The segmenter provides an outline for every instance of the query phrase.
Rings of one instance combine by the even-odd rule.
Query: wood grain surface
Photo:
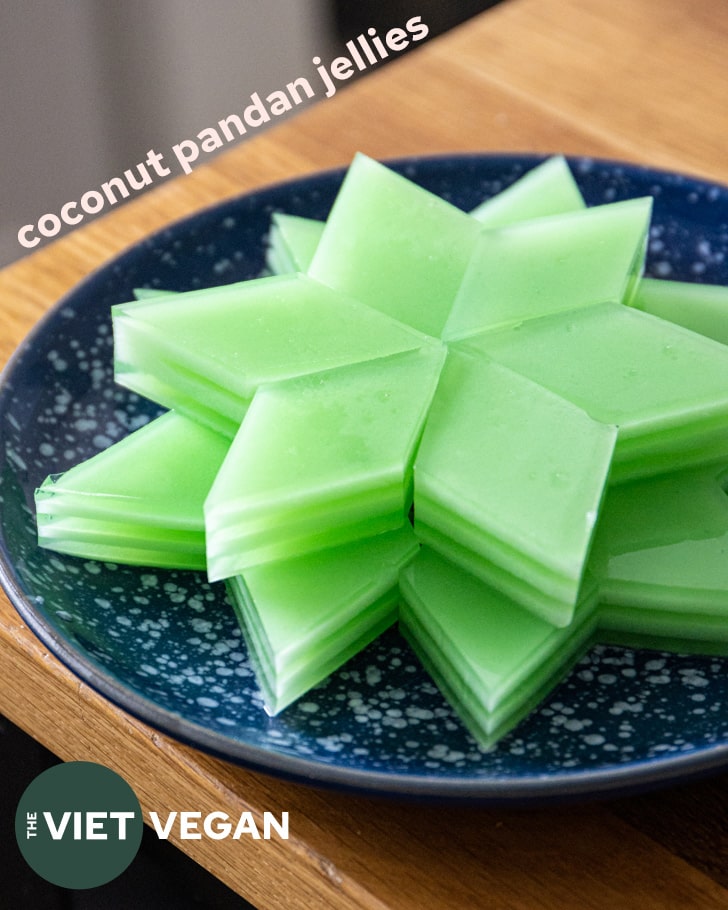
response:
[[[289,841],[182,841],[177,845],[260,908],[413,908],[573,909],[728,908],[728,775],[631,798],[597,804],[523,810],[408,804],[330,792],[253,773],[195,751],[153,731],[99,697],[49,655],[2,596],[0,600],[0,711],[62,758],[97,760],[119,771],[132,786],[146,809],[162,813],[185,806],[201,811],[290,812]],[[298,113],[295,117],[230,149],[188,176],[172,179],[0,272],[0,359],[4,363],[42,314],[84,275],[151,231],[201,207],[252,188],[348,162],[357,149],[379,158],[462,150],[560,152],[628,159],[728,182],[726,99],[728,95],[728,8],[707,0],[510,0]]]

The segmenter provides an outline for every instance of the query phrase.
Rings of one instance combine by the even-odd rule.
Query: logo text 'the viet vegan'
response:
[[[15,830],[18,846],[28,865],[41,877],[58,886],[70,889],[86,889],[100,886],[119,876],[131,863],[139,850],[144,826],[140,804],[130,786],[117,774],[104,766],[89,762],[67,762],[50,768],[32,781],[21,798],[16,811]],[[173,810],[162,816],[155,811],[148,812],[151,825],[159,839],[265,839],[289,837],[289,814],[283,811],[279,816],[264,811],[259,824],[252,812],[243,812],[234,818],[221,811],[203,812]]]

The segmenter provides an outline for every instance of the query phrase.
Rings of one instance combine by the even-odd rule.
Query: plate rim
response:
[[[465,800],[481,804],[540,805],[546,803],[603,798],[645,791],[684,779],[715,773],[728,765],[728,739],[698,747],[689,752],[647,757],[598,767],[510,776],[454,777],[358,769],[282,753],[228,737],[164,707],[126,686],[70,645],[23,591],[0,527],[0,582],[16,612],[35,636],[73,674],[116,707],[171,738],[224,760],[273,776],[305,784],[375,796],[453,802]],[[4,415],[16,365],[69,302],[106,273],[172,233],[215,214],[221,215],[261,195],[269,195],[323,180],[342,179],[348,166],[338,166],[270,183],[203,206],[160,227],[108,257],[66,291],[31,328],[0,371],[0,417]],[[431,154],[380,159],[395,170],[474,163],[533,166],[551,156],[545,152],[470,152]],[[728,186],[699,176],[610,158],[563,154],[577,174],[584,164],[655,177],[656,182],[677,178],[728,193]]]

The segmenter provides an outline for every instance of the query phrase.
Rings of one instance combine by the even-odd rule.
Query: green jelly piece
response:
[[[633,304],[636,308],[683,326],[698,333],[714,339],[724,344],[728,344],[728,287],[714,285],[683,282],[659,279],[643,278],[639,284]]]
[[[456,207],[364,155],[358,154],[349,169],[334,203],[309,270],[312,277],[430,335],[439,336],[447,318],[479,231],[478,223]]]
[[[411,464],[445,356],[444,349],[432,347],[260,387],[213,485],[205,507],[208,542],[208,570],[211,581],[229,577],[259,563],[290,558],[397,528],[402,524],[411,503]]]
[[[227,581],[228,591],[243,631],[267,709],[272,714],[278,713],[324,679],[396,621],[399,601],[398,573],[416,554],[418,545],[410,524],[406,522],[400,529],[357,542],[289,560],[253,567]]]
[[[728,630],[728,496],[725,491],[728,469],[724,464],[704,466],[622,484],[611,488],[606,497],[595,538],[590,566],[600,581],[601,598],[605,603],[628,607],[636,613],[643,609],[657,613],[674,612],[722,616]]]
[[[555,625],[566,626],[572,618],[612,456],[617,430],[594,420],[577,407],[527,379],[483,357],[451,352],[430,412],[415,463],[415,530],[422,541]]]
[[[590,567],[600,580],[599,639],[616,644],[691,653],[728,655],[728,497],[725,492],[728,470],[725,465],[709,465],[618,485],[608,491],[595,537]]]
[[[467,341],[466,347],[483,352],[587,411],[594,419],[619,427],[612,480],[620,481],[724,458],[728,453],[728,435],[725,428],[728,415],[728,347],[649,314],[617,304],[604,304],[529,321],[508,330],[484,333]]]
[[[596,623],[596,599],[593,592],[583,598],[569,627],[557,628],[441,557],[424,546],[420,553],[402,573],[400,583],[403,599],[400,609],[400,625],[404,634],[442,692],[481,746],[490,747],[541,701],[583,652],[593,633]]]
[[[136,300],[146,300],[156,298],[167,297],[175,295],[177,292],[169,290],[141,287],[133,289],[133,295]]]
[[[224,437],[173,412],[168,412],[98,454],[63,473],[46,479],[35,493],[39,545],[53,550],[83,557],[130,564],[177,568],[202,569],[206,567],[203,504],[229,445]]]
[[[631,648],[641,648],[685,654],[728,656],[728,621],[725,616],[698,613],[694,611],[667,611],[659,609],[638,608],[616,604],[607,604],[600,607],[597,634],[599,641]]]
[[[113,308],[116,378],[122,385],[204,423],[233,438],[258,385],[417,348],[429,340],[420,333],[301,274],[260,278],[214,289],[182,293],[173,297],[128,303]]]
[[[564,156],[552,156],[530,170],[508,187],[472,210],[470,214],[484,226],[490,228],[498,228],[539,217],[554,215],[585,209],[585,202]]]
[[[480,234],[442,336],[446,341],[462,339],[484,331],[517,325],[527,320],[604,302],[629,303],[643,269],[652,203],[650,196],[537,219],[496,230],[485,230]]]
[[[274,274],[284,274],[288,272],[306,272],[309,268],[324,228],[324,222],[303,217],[276,212],[272,216],[265,261]]]
[[[540,216],[557,214],[582,209],[586,206],[564,156],[553,156],[529,171],[504,190],[477,206],[470,214],[481,224],[488,227],[499,227]],[[268,267],[276,274],[308,270],[326,222],[292,215],[273,213],[266,258]]]

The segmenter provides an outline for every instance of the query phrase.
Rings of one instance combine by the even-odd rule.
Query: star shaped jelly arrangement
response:
[[[553,157],[468,214],[361,154],[353,160],[326,223],[277,212],[272,218],[268,264],[275,274],[223,287],[171,295],[146,293],[113,309],[116,380],[169,409],[168,413],[80,465],[47,479],[36,493],[39,543],[60,552],[133,564],[207,569],[210,580],[225,580],[269,712],[279,713],[396,621],[431,675],[481,746],[491,746],[537,704],[595,638],[622,643],[724,653],[728,650],[728,508],[723,477],[728,470],[728,292],[642,278],[653,202],[646,197],[587,208],[563,157]]]

